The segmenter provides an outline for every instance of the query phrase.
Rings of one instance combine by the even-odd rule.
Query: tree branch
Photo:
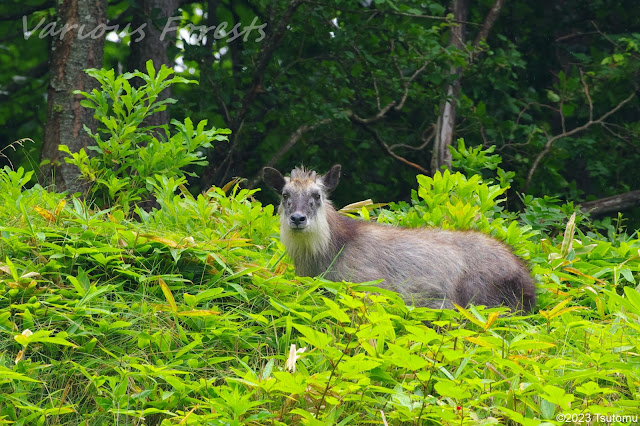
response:
[[[352,111],[345,111],[346,115],[353,121],[364,126],[368,132],[372,134],[377,141],[389,155],[425,173],[429,172],[420,166],[407,160],[393,152],[392,148],[401,145],[395,145],[390,148],[380,137],[375,130],[365,126],[381,119],[388,113],[390,109],[400,110],[408,97],[410,83],[416,79],[426,68],[430,61],[426,61],[420,68],[416,70],[408,80],[404,83],[404,92],[399,102],[394,100],[390,102],[381,109],[379,101],[379,95],[377,89],[377,85],[374,77],[374,88],[376,92],[378,111],[375,115],[365,118],[361,117]],[[310,125],[308,124],[303,125],[293,132],[287,141],[267,162],[263,167],[272,167],[289,151],[293,148],[305,133],[332,122],[334,118],[327,118]],[[405,146],[411,149],[418,150],[423,149],[432,138],[433,134],[428,137],[423,137],[423,144],[419,147]],[[249,187],[254,187],[260,179],[259,175],[253,177],[249,184]]]
[[[436,129],[434,125],[432,125],[425,129],[420,139],[424,142],[419,146],[415,146],[404,144],[395,144],[390,146],[389,149],[402,148],[419,151],[425,148],[434,137]],[[428,135],[426,134],[429,130],[430,132]]]
[[[473,44],[474,48],[478,46],[480,42],[486,40],[490,31],[498,18],[500,14],[502,8],[506,0],[496,0],[494,4],[488,13],[476,38]]]
[[[534,173],[543,157],[550,151],[552,144],[556,141],[565,137],[568,137],[585,130],[596,124],[603,124],[606,119],[620,109],[635,97],[635,92],[632,92],[630,96],[625,99],[613,108],[604,114],[599,118],[595,120],[590,120],[581,126],[554,136],[547,140],[544,148],[536,158],[528,174],[524,188],[526,192],[530,184]]]
[[[378,112],[373,116],[366,118],[362,118],[352,111],[347,111],[347,115],[355,121],[361,124],[370,124],[383,118],[389,111],[392,108],[397,111],[402,109],[408,97],[410,84],[423,72],[431,61],[426,61],[420,68],[415,71],[409,79],[404,82],[404,91],[400,101],[393,100],[382,108],[380,108],[379,99],[377,93],[377,87],[374,79],[374,87],[376,91],[378,106]],[[403,77],[401,72],[399,70],[401,79]]]
[[[640,190],[636,190],[608,197],[592,201],[582,203],[580,207],[583,212],[588,213],[593,216],[600,216],[612,213],[614,213],[629,209],[640,205]]]
[[[301,126],[294,132],[291,135],[285,144],[267,161],[263,167],[272,167],[289,151],[294,147],[304,134],[333,121],[333,118],[326,118],[310,125],[306,124]],[[253,177],[249,183],[249,187],[253,188],[261,178],[259,174]]]
[[[231,125],[232,130],[236,129],[240,123],[244,121],[247,112],[257,93],[261,78],[270,62],[277,47],[288,26],[291,19],[298,7],[302,4],[303,0],[293,0],[278,22],[275,29],[271,32],[270,31],[262,45],[262,48],[257,59],[255,68],[252,77],[252,81],[241,102],[241,108],[233,118]]]
[[[380,136],[376,130],[370,127],[366,123],[358,122],[357,123],[362,125],[363,129],[372,135],[374,139],[389,155],[398,160],[412,167],[417,169],[423,173],[428,175],[430,174],[428,170],[415,163],[412,162],[394,153],[390,148],[384,141]]]
[[[592,100],[590,96],[588,85],[586,83],[582,69],[580,69],[580,79],[583,85],[585,95],[587,99],[589,106],[589,121],[593,121],[593,104]]]
[[[409,85],[425,70],[427,66],[431,61],[426,61],[419,69],[415,71],[413,75],[409,79],[409,80],[405,82],[405,90],[403,95],[400,101],[394,108],[397,112],[403,107],[406,100],[408,96],[409,90]]]
[[[304,134],[313,130],[323,125],[330,123],[334,118],[327,118],[310,125],[306,124],[301,126],[291,135],[286,143],[277,151],[265,165],[265,167],[272,167],[301,139]]]
[[[379,119],[383,118],[386,113],[396,104],[395,100],[388,103],[385,107],[380,110],[373,116],[366,118],[362,118],[355,113],[351,111],[347,111],[347,115],[355,121],[361,124],[369,124],[379,120]]]
[[[286,31],[294,13],[304,0],[292,0],[287,8],[278,21],[273,31],[269,31],[265,39],[261,45],[262,47],[258,55],[249,86],[241,100],[241,105],[237,112],[231,119],[229,123],[229,127],[235,136],[224,159],[214,168],[210,168],[205,171],[202,180],[204,185],[208,186],[212,184],[216,175],[224,169],[229,170],[232,154],[236,149],[239,142],[239,134],[251,105],[258,94],[264,91],[261,82],[265,72],[273,57],[274,53]],[[273,7],[270,14],[270,22],[274,22],[275,8]]]

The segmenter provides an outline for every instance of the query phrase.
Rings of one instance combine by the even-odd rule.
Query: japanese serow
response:
[[[326,278],[333,281],[363,282],[383,279],[381,287],[398,292],[407,303],[433,308],[450,308],[455,303],[462,306],[470,304],[492,306],[505,305],[516,311],[531,311],[536,305],[536,287],[525,264],[504,244],[482,233],[473,231],[452,231],[428,228],[409,229],[361,221],[338,214],[327,197],[336,187],[340,178],[341,165],[335,165],[324,176],[302,168],[295,168],[287,178],[273,168],[265,168],[263,174],[266,183],[282,195],[279,210],[281,229],[281,239],[294,263],[297,274],[301,276],[316,276],[324,273]]]

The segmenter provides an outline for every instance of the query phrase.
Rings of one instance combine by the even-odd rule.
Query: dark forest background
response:
[[[640,182],[640,104],[638,96],[640,61],[640,11],[635,0],[451,1],[290,1],[68,0],[8,0],[0,4],[0,163],[37,171],[40,184],[55,183],[60,190],[83,190],[76,167],[65,163],[57,145],[66,144],[74,152],[93,143],[82,127],[96,128],[92,111],[82,107],[75,90],[89,91],[97,85],[82,69],[110,67],[120,73],[145,68],[145,61],[173,66],[177,73],[200,84],[175,84],[167,95],[178,100],[165,111],[154,116],[150,126],[168,124],[172,118],[208,119],[210,124],[231,130],[228,142],[218,142],[205,153],[209,164],[194,169],[190,184],[193,192],[224,184],[237,176],[245,177],[247,186],[260,186],[259,172],[266,165],[286,171],[301,163],[323,171],[340,162],[346,176],[335,198],[338,205],[366,198],[382,201],[408,198],[417,173],[430,174],[452,163],[448,147],[463,137],[467,146],[493,147],[503,160],[501,168],[517,172],[511,190],[582,203],[620,194],[601,214],[635,206]],[[510,196],[510,207],[518,208],[518,197]],[[204,38],[196,28],[212,27]],[[73,25],[63,38],[59,31],[66,25]]]

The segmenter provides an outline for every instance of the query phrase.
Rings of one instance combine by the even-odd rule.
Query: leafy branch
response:
[[[166,109],[167,105],[176,101],[170,98],[162,99],[159,94],[174,83],[191,83],[195,82],[178,76],[172,76],[173,70],[163,65],[157,73],[151,61],[147,61],[147,74],[138,71],[115,76],[114,70],[89,69],[86,73],[98,80],[103,90],[89,92],[75,91],[85,98],[80,105],[95,110],[94,117],[104,126],[95,134],[85,125],[85,129],[94,140],[96,145],[87,148],[97,154],[90,157],[85,149],[73,153],[66,145],[60,145],[59,150],[68,154],[65,161],[78,167],[82,178],[94,185],[89,190],[91,196],[105,206],[120,205],[127,214],[134,202],[147,201],[156,177],[171,178],[183,178],[186,173],[182,169],[190,165],[206,165],[206,160],[198,153],[202,147],[210,147],[212,141],[227,141],[228,129],[205,128],[207,119],[195,124],[188,117],[182,122],[171,120],[176,132],[172,136],[167,125],[143,127],[147,117]],[[140,78],[145,83],[136,88],[129,81],[134,78]]]

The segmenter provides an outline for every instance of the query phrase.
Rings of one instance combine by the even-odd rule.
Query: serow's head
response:
[[[318,216],[325,216],[324,204],[327,200],[328,194],[335,189],[339,181],[341,165],[335,165],[324,175],[319,175],[314,171],[309,171],[302,168],[297,168],[292,171],[290,177],[285,177],[276,169],[266,166],[263,171],[263,180],[281,195],[281,202],[279,210],[282,224],[287,224],[292,231],[301,232],[315,228]]]

